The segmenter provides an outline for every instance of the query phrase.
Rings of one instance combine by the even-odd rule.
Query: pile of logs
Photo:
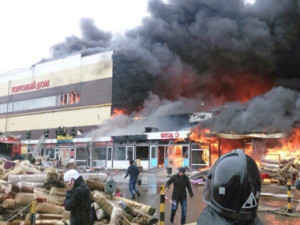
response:
[[[0,225],[4,224],[8,225],[21,224],[30,224],[30,219],[31,215],[29,212],[32,201],[38,201],[37,207],[36,224],[45,224],[52,225],[69,224],[70,212],[66,211],[63,206],[65,197],[66,189],[63,180],[63,172],[50,167],[44,168],[31,164],[27,161],[18,162],[0,161],[0,217],[4,222],[0,221]],[[102,173],[81,173],[91,191],[93,202],[91,207],[94,209],[96,221],[94,224],[99,224],[123,225],[133,224],[148,225],[157,224],[158,219],[152,216],[156,210],[152,207],[129,200],[125,198],[115,196],[105,193],[105,182],[107,179],[107,175]],[[117,192],[121,191],[117,187]]]
[[[267,181],[272,183],[276,183],[286,185],[287,181],[292,178],[297,177],[298,173],[298,165],[294,163],[294,159],[290,159],[286,160],[287,159],[276,160],[272,160],[264,159],[264,157],[261,161],[260,168],[260,172],[263,174],[268,174],[268,178]]]

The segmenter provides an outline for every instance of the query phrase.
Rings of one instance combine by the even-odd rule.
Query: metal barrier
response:
[[[160,190],[160,225],[164,225],[165,223],[165,186],[163,185],[161,185]]]

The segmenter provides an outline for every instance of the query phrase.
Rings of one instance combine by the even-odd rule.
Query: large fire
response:
[[[238,148],[244,149],[245,153],[250,156],[253,157],[256,162],[259,163],[260,159],[264,157],[265,158],[280,160],[288,160],[293,159],[294,163],[300,163],[300,129],[298,128],[294,129],[292,133],[288,138],[284,139],[273,139],[267,143],[255,148],[252,144],[252,140],[248,138],[249,139],[232,139],[216,138],[211,134],[209,129],[202,129],[199,127],[195,127],[190,135],[190,140],[198,143],[205,144],[209,146],[210,157],[210,166],[216,161],[219,156]],[[269,143],[272,142],[272,144]]]
[[[208,149],[203,148],[204,152],[206,150],[211,153],[210,154],[209,156],[204,158],[203,160],[209,165],[211,165],[215,162],[218,157],[218,139],[213,137],[209,137],[210,131],[209,129],[202,129],[199,127],[195,127],[192,131],[189,138],[193,141],[201,144],[204,146],[208,146]]]
[[[286,160],[293,159],[294,163],[300,163],[300,128],[294,128],[292,134],[287,138],[278,140],[279,144],[279,146],[273,147],[268,147],[267,149],[266,158],[277,157],[279,160],[286,159]]]

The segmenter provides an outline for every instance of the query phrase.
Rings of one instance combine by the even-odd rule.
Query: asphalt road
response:
[[[142,185],[137,187],[141,193],[141,197],[136,199],[136,201],[155,207],[157,209],[155,216],[159,217],[159,192],[161,184],[165,184],[168,178],[159,171],[157,170],[151,170],[153,171],[144,172],[142,176]],[[195,222],[203,210],[206,206],[202,199],[202,195],[203,187],[199,186],[192,186],[195,197],[192,199],[188,197],[188,203],[187,219],[186,223],[190,223]],[[275,214],[271,212],[259,212],[258,215],[262,222],[266,225],[300,225],[300,218],[291,217],[280,215]],[[122,191],[123,197],[130,198],[131,196],[128,189],[128,177],[126,181],[124,178],[125,172],[119,172],[118,176],[114,176],[114,178],[117,182],[119,187],[121,187]],[[277,201],[266,199],[260,198],[260,205],[272,207],[278,207],[286,205],[286,201]],[[170,219],[171,203],[167,202],[165,204],[166,212],[165,210],[166,225],[170,224],[169,219]],[[178,209],[176,215],[174,224],[180,224],[181,210],[180,205]],[[171,198],[172,186],[167,194],[167,198]],[[298,203],[293,203],[294,210],[297,204]]]

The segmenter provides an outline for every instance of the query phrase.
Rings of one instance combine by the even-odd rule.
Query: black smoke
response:
[[[96,27],[92,19],[85,18],[80,20],[80,26],[82,34],[82,38],[74,36],[66,37],[64,42],[59,43],[53,46],[51,49],[52,58],[59,58],[64,57],[77,52],[81,51],[83,55],[88,55],[107,50],[109,49],[111,43],[112,35],[110,32],[106,32]]]
[[[258,96],[243,104],[237,102],[229,104],[225,107],[223,107],[220,113],[213,119],[204,123],[203,126],[208,127],[214,132],[237,133],[239,134],[255,132],[261,132],[270,133],[283,132],[287,133],[291,131],[291,128],[298,126],[300,115],[300,96],[299,92],[281,87],[277,87],[263,95]]]
[[[299,78],[300,64],[300,41],[299,36],[300,32],[299,1],[293,0],[257,0],[254,5],[245,4],[243,0],[171,0],[166,3],[160,0],[153,0],[149,2],[149,16],[143,20],[142,26],[127,32],[125,37],[115,43],[114,66],[115,86],[114,99],[117,105],[132,109],[140,106],[151,91],[163,98],[175,100],[181,96],[193,98],[195,94],[201,92],[219,99],[226,91],[231,98],[223,99],[233,101],[240,99],[235,98],[235,86],[240,84],[236,82],[225,82],[231,78],[237,81],[239,77],[252,76],[265,81],[272,86],[282,86],[299,90],[300,86]]]
[[[63,42],[52,47],[53,58],[61,57],[79,51],[88,54],[108,50],[113,50],[114,71],[113,86],[113,105],[126,108],[130,112],[140,108],[151,92],[163,99],[175,101],[183,97],[192,99],[196,99],[198,95],[205,96],[205,105],[216,105],[231,101],[239,101],[245,96],[249,99],[258,95],[263,94],[275,87],[281,86],[290,89],[275,88],[270,93],[256,99],[248,105],[234,104],[224,114],[219,117],[224,119],[231,114],[237,120],[230,124],[226,121],[218,121],[222,125],[210,124],[217,130],[223,130],[234,129],[240,132],[256,129],[248,126],[239,129],[236,125],[247,120],[261,128],[258,119],[264,120],[267,129],[284,130],[293,124],[299,108],[295,106],[297,92],[288,89],[300,91],[300,0],[257,0],[253,5],[247,4],[242,0],[171,0],[167,1],[157,0],[150,0],[148,6],[149,16],[144,19],[141,26],[128,31],[123,35],[113,38],[111,33],[102,31],[95,26],[92,20],[86,19],[81,21],[82,38],[74,37],[69,37]],[[279,93],[286,97],[292,106],[288,104],[277,105],[270,96]],[[283,107],[272,119],[264,119],[265,114],[274,113],[274,106]],[[254,112],[255,106],[260,113],[255,116],[251,117],[249,112]],[[259,99],[264,105],[256,104]],[[251,91],[259,86],[259,91]],[[273,103],[267,105],[268,100]],[[282,116],[282,120],[277,119]]]

